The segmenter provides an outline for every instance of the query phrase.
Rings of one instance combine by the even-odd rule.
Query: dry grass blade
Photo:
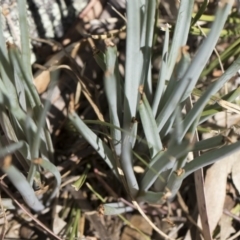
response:
[[[216,102],[223,108],[231,112],[235,112],[234,113],[240,114],[240,108],[237,104],[231,103],[227,101],[223,100],[220,100]]]

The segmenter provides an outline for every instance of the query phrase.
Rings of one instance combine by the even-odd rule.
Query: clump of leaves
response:
[[[53,164],[53,147],[49,131],[46,122],[46,115],[50,105],[48,100],[43,108],[37,91],[33,83],[33,78],[31,68],[31,59],[30,46],[27,21],[26,16],[26,4],[25,0],[20,0],[18,3],[19,17],[20,21],[21,43],[20,49],[14,44],[10,44],[6,45],[3,33],[1,18],[0,19],[0,57],[1,61],[0,70],[0,124],[3,131],[0,139],[1,149],[0,154],[3,159],[1,169],[5,172],[12,183],[17,189],[29,207],[38,212],[45,208],[43,201],[36,196],[33,187],[34,182],[38,186],[42,185],[41,170],[42,168],[52,173],[55,178],[55,184],[46,204],[57,194],[61,182],[61,178],[57,169]],[[20,170],[11,160],[10,154],[14,154],[14,156],[19,162],[23,170]]]

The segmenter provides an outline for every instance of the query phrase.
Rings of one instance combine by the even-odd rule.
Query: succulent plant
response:
[[[224,73],[202,93],[200,97],[192,106],[191,95],[209,59],[218,40],[232,6],[232,1],[219,1],[214,21],[208,35],[201,44],[195,56],[191,60],[186,44],[192,24],[192,13],[194,1],[181,1],[172,40],[170,42],[170,27],[167,23],[162,29],[165,33],[160,70],[156,87],[153,83],[151,68],[152,50],[156,24],[156,13],[157,1],[145,1],[133,0],[127,2],[127,24],[126,59],[124,80],[119,72],[117,47],[112,44],[107,44],[105,53],[99,52],[94,57],[104,72],[104,87],[109,109],[110,123],[95,121],[95,122],[109,127],[109,137],[107,143],[94,133],[78,115],[72,106],[69,112],[69,118],[79,132],[92,146],[96,150],[125,188],[131,198],[140,202],[158,203],[173,198],[179,189],[184,178],[198,169],[208,165],[239,149],[240,141],[228,145],[223,136],[219,135],[207,140],[197,141],[194,137],[198,125],[213,115],[215,109],[220,108],[216,104],[210,105],[209,101],[230,78],[234,76],[240,67],[240,58],[236,59]],[[30,53],[25,4],[18,4],[20,17],[21,41],[21,51],[14,45],[6,46],[0,21],[0,56],[1,60],[0,71],[0,122],[3,132],[0,139],[1,147],[0,155],[3,159],[1,168],[22,195],[26,203],[35,211],[40,211],[44,209],[44,201],[36,196],[33,189],[33,182],[41,186],[41,180],[40,167],[51,172],[55,178],[55,186],[49,198],[51,200],[56,194],[59,188],[61,180],[60,174],[52,162],[53,149],[51,139],[46,122],[46,114],[50,104],[49,100],[42,106],[39,96],[33,84],[30,60]],[[138,180],[135,174],[134,167],[140,160],[145,166],[144,172]],[[207,149],[203,154],[188,162],[188,153]],[[221,98],[232,102],[238,89]],[[10,153],[21,163],[22,172],[11,160]],[[114,205],[110,205],[109,212],[114,213]],[[117,213],[125,208],[121,206]]]
[[[50,105],[48,100],[43,107],[38,93],[33,83],[33,79],[31,65],[31,60],[30,41],[28,32],[28,28],[26,16],[26,1],[19,1],[18,8],[19,13],[21,36],[21,50],[15,44],[5,43],[4,32],[2,28],[2,20],[0,17],[0,57],[1,61],[0,68],[0,123],[2,131],[0,140],[1,148],[0,154],[2,159],[1,164],[2,171],[5,172],[12,183],[17,189],[29,207],[38,212],[45,208],[43,199],[35,195],[33,184],[36,186],[41,186],[41,175],[40,173],[42,168],[52,173],[55,178],[55,185],[51,194],[46,202],[46,205],[57,194],[61,180],[60,174],[53,163],[53,148],[50,134],[46,122],[46,115]],[[19,164],[13,164],[16,158]],[[14,155],[13,160],[10,155]]]
[[[109,109],[110,123],[97,122],[110,128],[108,144],[93,132],[74,110],[70,110],[69,118],[80,133],[93,147],[108,165],[123,184],[131,198],[140,202],[158,203],[173,198],[179,189],[183,180],[190,174],[199,169],[215,162],[239,149],[240,141],[228,145],[224,137],[220,135],[206,140],[198,141],[194,138],[198,125],[213,115],[211,111],[207,112],[208,108],[214,110],[217,106],[208,104],[211,97],[215,95],[230,78],[234,76],[240,67],[240,58],[237,58],[225,72],[201,94],[200,98],[192,105],[191,96],[203,70],[206,66],[218,40],[232,6],[232,1],[219,1],[214,21],[207,36],[199,47],[195,55],[191,60],[186,44],[192,24],[192,14],[194,1],[181,1],[172,40],[170,45],[170,28],[168,24],[162,29],[165,33],[160,70],[157,85],[153,84],[151,69],[152,52],[154,32],[156,24],[156,1],[127,1],[127,19],[126,58],[124,80],[118,70],[118,54],[116,46],[112,44],[107,45],[104,53],[100,52],[95,55],[96,60],[104,72],[104,87]],[[141,178],[137,180],[134,170],[134,165],[140,161],[144,163],[145,168]],[[188,159],[189,152],[208,150],[190,161]],[[222,96],[222,99],[234,100],[230,95]],[[143,156],[143,149],[147,149]],[[138,126],[139,121],[143,128]]]

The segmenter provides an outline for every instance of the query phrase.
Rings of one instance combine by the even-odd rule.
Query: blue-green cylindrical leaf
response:
[[[209,149],[219,147],[224,145],[225,143],[225,137],[221,135],[220,135],[207,139],[203,140],[195,143],[193,150],[194,151],[200,151]]]
[[[151,66],[151,57],[152,49],[153,37],[154,27],[156,8],[156,0],[151,0],[153,1],[146,1],[146,9],[143,15],[144,16],[142,29],[141,44],[141,48],[143,52],[144,62],[143,61],[143,66],[141,70],[141,84],[145,86],[145,92],[149,98],[152,94],[152,87]]]
[[[173,71],[178,55],[179,51],[181,47],[186,45],[187,40],[190,27],[192,13],[194,4],[194,0],[191,0],[187,1],[181,1],[180,3],[180,7],[178,12],[178,16],[176,22],[172,44],[169,55],[168,64],[168,69],[165,78],[168,81],[173,73]]]
[[[34,192],[33,189],[27,181],[23,174],[9,162],[7,162],[7,158],[5,158],[3,167],[2,168],[3,172],[5,172],[12,183],[16,188],[22,196],[24,200],[30,208],[37,212],[42,211],[44,208],[43,204],[39,201]]]
[[[8,62],[3,54],[4,53],[0,51],[1,64],[0,67],[0,72],[3,84],[7,90],[7,95],[8,97],[11,96],[11,107],[13,107],[14,106],[16,111],[19,112],[18,108],[15,106],[19,106],[18,97],[15,86],[14,85],[14,73],[12,63]],[[11,51],[14,47],[15,48],[17,47],[14,45],[9,45],[9,50],[7,51]],[[1,50],[3,50],[2,48]]]
[[[9,109],[13,109],[14,108],[14,104],[11,100],[11,98],[9,98],[8,92],[2,81],[0,81],[0,105],[5,106],[3,107],[7,106]]]
[[[239,150],[240,148],[240,141],[236,142],[236,143],[222,147],[218,149],[207,152],[196,158],[190,162],[186,164],[185,168],[185,177],[189,176],[188,175],[201,168],[211,164],[234,153],[234,152]]]
[[[21,154],[20,156],[18,153],[14,153],[21,164],[21,165],[28,168],[29,163],[25,161],[31,159],[31,155],[30,151],[29,146],[25,141],[18,141],[24,139],[23,133],[22,130],[14,116],[10,116],[12,117],[13,124],[11,123],[9,118],[6,112],[1,107],[0,117],[0,123],[4,132],[5,136],[1,138],[1,142],[6,148],[6,149],[10,146],[5,146],[7,142],[8,143],[20,143],[23,145],[18,149]]]
[[[154,157],[151,161],[149,166],[152,168],[147,169],[144,174],[141,180],[140,185],[140,189],[144,191],[148,190],[154,182],[158,177],[158,175],[162,172],[172,168],[177,160],[182,157],[186,155],[193,147],[189,142],[190,141],[186,140],[179,145],[174,146],[170,146],[166,152],[161,152]],[[155,172],[154,172],[150,169],[154,169]]]
[[[6,41],[3,34],[4,33],[3,29],[2,18],[0,18],[0,52],[2,56],[1,55],[1,59],[2,65],[3,63],[2,61],[5,60],[5,63],[9,63],[8,54],[6,46]]]
[[[113,155],[112,151],[109,148],[95,133],[90,130],[87,126],[80,118],[75,112],[73,112],[69,114],[69,118],[72,123],[76,128],[89,143],[98,153],[112,170],[117,176],[116,169],[116,164]]]
[[[1,62],[0,67],[1,81],[1,85],[6,85],[4,86],[8,88],[8,93],[13,96],[13,101],[17,101],[16,92],[11,82],[11,80],[13,80],[14,79],[13,74],[12,66],[10,65],[8,53],[6,46],[6,41],[3,34],[4,32],[2,26],[3,26],[2,21],[2,15],[1,13],[0,24],[0,56]],[[1,89],[3,88],[2,86]],[[2,9],[1,10],[2,12]],[[8,85],[10,86],[7,86]]]
[[[27,16],[27,11],[26,0],[18,0],[18,4],[19,21],[21,44],[22,59],[24,68],[28,75],[32,75],[31,64],[31,59],[30,40],[28,27]]]
[[[104,215],[116,215],[128,212],[133,211],[133,208],[128,206],[124,206],[124,204],[118,203],[106,203],[108,204],[103,204],[103,205],[99,207],[104,210],[103,211]]]
[[[9,47],[8,51],[11,64],[13,68],[14,78],[12,80],[16,88],[17,95],[19,100],[19,103],[24,111],[26,112],[27,111],[27,107],[32,108],[36,105],[35,104],[30,92],[26,85],[26,83],[22,74],[22,72],[18,63],[16,55],[17,57],[21,59],[21,55],[22,56],[18,48],[14,45],[13,45]]]
[[[209,57],[210,57],[219,38],[221,31],[223,28],[229,13],[232,7],[233,1],[229,1],[221,0],[218,4],[218,8],[216,14],[215,20],[207,37],[203,42],[198,51],[186,73],[184,76],[184,78],[190,79],[188,88],[185,92],[184,96],[182,100],[186,99],[192,91],[196,84],[202,71],[205,67],[208,61]]]
[[[47,113],[51,105],[51,100],[52,92],[55,85],[53,81],[50,86],[50,90],[48,91],[47,98],[45,102],[43,110],[41,106],[37,109],[38,113],[37,125],[38,126],[35,132],[34,136],[33,141],[30,145],[31,149],[31,155],[32,159],[35,159],[39,157],[39,150],[44,154],[42,155],[46,154],[46,158],[47,160],[47,156],[51,155],[53,152],[51,140],[49,141],[45,141],[43,145],[45,146],[41,146],[41,140],[45,138],[46,139],[50,134],[46,126],[46,121]],[[31,164],[27,179],[32,186],[35,175],[36,170],[36,166],[32,163]],[[48,152],[44,151],[48,146],[49,154],[47,155],[46,153]]]
[[[2,103],[1,98],[4,104],[11,112],[18,120],[22,126],[22,128],[25,121],[25,112],[23,111],[24,103],[23,106],[20,106],[19,101],[19,97],[17,93],[16,88],[14,85],[16,85],[15,78],[14,71],[19,71],[19,66],[16,55],[18,54],[19,55],[18,49],[17,49],[16,45],[10,45],[8,50],[10,62],[11,63],[7,64],[15,69],[13,72],[12,68],[9,69],[5,67],[1,70],[1,74],[3,78],[4,86],[1,80],[0,85],[1,92],[0,99],[0,104]],[[1,57],[2,63],[6,62]],[[10,76],[11,77],[11,81],[7,78]],[[21,92],[19,95],[23,95],[25,94]]]
[[[118,88],[119,85],[117,81],[118,81],[117,77],[115,74],[116,61],[117,55],[117,51],[116,47],[114,47],[108,46],[106,52],[106,68],[104,80],[104,86],[107,99],[110,113],[110,122],[115,126],[119,128],[120,127],[120,123],[118,113],[118,108],[120,108],[123,106],[118,106],[119,100],[118,102],[119,95],[122,92]],[[122,155],[121,154],[121,131],[120,131],[116,128],[111,128],[111,135],[113,143],[114,148],[117,155],[118,156]]]
[[[154,22],[156,6],[156,0],[150,1],[148,0],[144,2],[146,3],[145,8],[143,15],[143,20],[141,36],[141,47],[147,47],[145,46],[151,47],[152,45],[153,40]]]
[[[188,47],[186,46],[179,48],[177,63],[176,64],[172,75],[160,102],[158,109],[162,109],[171,96],[172,92],[177,92],[178,90],[178,86],[177,82],[181,80],[184,75],[190,64],[191,60],[190,56],[188,52]],[[177,107],[172,105],[172,108],[176,108]],[[174,89],[177,88],[176,90]]]
[[[215,21],[209,34],[199,49],[197,54],[191,63],[183,78],[178,83],[175,89],[170,96],[168,102],[164,106],[163,110],[160,113],[157,118],[158,127],[159,131],[160,131],[174,110],[176,105],[178,104],[180,100],[182,101],[188,97],[196,83],[212,52],[218,39],[227,17],[232,5],[231,3],[227,3],[224,1],[220,1],[218,9],[216,16]]]
[[[132,148],[133,149],[135,145],[137,139],[138,125],[138,121],[137,121],[134,119],[132,123],[131,129],[130,132],[130,139],[129,141],[131,142]]]
[[[121,166],[123,170],[124,177],[126,180],[128,186],[128,190],[129,190],[131,195],[134,197],[137,193],[139,189],[138,183],[136,177],[134,173],[133,166],[133,159],[132,148],[132,144],[130,141],[130,137],[126,134],[124,134],[122,145],[121,165]]]
[[[132,0],[127,2],[127,28],[126,51],[126,60],[125,71],[124,102],[124,128],[128,128],[131,121],[132,117],[135,117],[136,113],[138,100],[139,96],[138,89],[141,81],[140,77],[143,63],[143,56],[141,50],[140,42],[141,32],[141,22],[142,22],[140,13],[141,11],[141,4],[139,0]]]
[[[59,190],[61,183],[61,176],[58,170],[50,161],[40,158],[33,160],[33,163],[39,165],[45,169],[46,170],[52,173],[55,178],[56,182],[55,186],[51,194],[50,199],[50,200],[55,197]]]
[[[34,107],[36,105],[37,108],[40,108],[41,106],[41,101],[36,88],[33,82],[33,78],[32,74],[27,74],[29,73],[25,71],[25,66],[24,66],[21,58],[17,52],[15,52],[15,57],[17,61],[16,64],[18,64],[19,68],[21,71],[22,75],[27,87],[29,92],[31,95],[31,99],[33,99],[35,105],[31,107]]]
[[[167,68],[168,56],[169,35],[169,26],[170,25],[166,24],[165,33],[164,44],[162,53],[162,57],[161,66],[158,78],[158,80],[155,93],[152,107],[153,111],[154,117],[156,116],[158,112],[157,112],[161,97],[162,97],[162,94],[165,88],[165,84]]]
[[[1,109],[0,116],[0,122],[2,126],[2,129],[4,133],[6,138],[10,141],[14,142],[18,142],[18,137],[15,132],[12,124],[6,110],[1,108],[0,109]]]
[[[167,186],[166,184],[166,189],[168,189],[169,190],[171,194],[169,195],[168,199],[172,199],[177,193],[181,185],[183,180],[185,177],[184,170],[180,169],[179,172],[181,173],[173,172],[172,173],[169,178],[168,181]]]
[[[173,113],[176,107],[177,106],[178,106],[182,97],[183,92],[184,92],[189,84],[189,79],[184,78],[180,83],[180,81],[176,83],[176,86],[170,96],[167,102],[165,103],[163,108],[157,117],[156,121],[157,123],[159,133],[160,132],[170,117]]]
[[[142,93],[142,99],[139,104],[139,111],[144,131],[148,145],[150,151],[151,157],[152,158],[159,152],[161,151],[163,147],[162,144],[158,131],[156,122],[151,108],[147,100],[145,93]]]
[[[175,114],[174,113],[176,108],[179,106],[183,93],[182,91],[186,90],[189,83],[189,79],[182,78],[184,75],[190,63],[190,57],[188,51],[187,53],[188,48],[186,47],[182,47],[178,54],[180,58],[179,61],[175,67],[175,70],[161,99],[158,109],[160,112],[157,117],[157,120],[158,130],[161,131],[161,136],[165,136],[171,128],[172,126],[169,121],[170,117],[171,119],[172,124],[175,118]]]
[[[100,51],[98,51],[98,52],[94,54],[94,58],[97,63],[103,71],[106,71],[106,57],[104,53]]]
[[[200,115],[202,111],[212,95],[216,94],[226,82],[234,76],[239,69],[240,67],[240,57],[238,57],[234,62],[225,72],[220,78],[209,87],[208,88],[198,100],[190,111],[186,116],[183,123],[184,127],[184,131],[182,137],[184,136],[184,135],[188,130],[191,125]]]
[[[175,111],[174,116],[175,121],[174,121],[175,123],[173,131],[172,130],[169,143],[169,147],[172,146],[177,145],[175,144],[179,145],[181,143],[182,139],[181,140],[183,129],[183,127],[181,113],[180,107],[178,106]],[[163,136],[164,136],[167,134],[165,133]]]
[[[0,158],[5,157],[6,155],[14,153],[16,151],[21,149],[24,145],[24,144],[21,140],[20,142],[14,143],[11,144],[3,148],[4,147],[1,147],[0,152]]]

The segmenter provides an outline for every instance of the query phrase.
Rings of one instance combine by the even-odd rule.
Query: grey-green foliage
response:
[[[46,122],[46,115],[50,105],[48,100],[43,108],[40,98],[36,89],[33,83],[33,79],[30,61],[31,55],[26,13],[26,0],[19,0],[18,4],[20,32],[25,34],[21,34],[21,50],[14,44],[5,42],[2,26],[2,18],[0,18],[0,110],[0,124],[4,134],[0,136],[0,144],[1,148],[0,153],[2,160],[1,168],[7,175],[12,183],[20,193],[27,204],[35,211],[40,211],[45,209],[41,199],[36,196],[33,189],[33,181],[40,186],[41,180],[40,167],[52,173],[55,178],[55,184],[50,199],[54,197],[58,191],[60,185],[61,179],[60,175],[57,169],[51,162],[53,159],[53,149],[50,134]],[[23,167],[24,172],[20,172],[20,170],[10,162],[5,164],[8,154],[14,154],[16,158]]]
[[[234,76],[240,67],[240,56],[235,61],[217,81],[210,85],[194,105],[192,109],[183,115],[182,110],[189,101],[192,92],[215,47],[232,6],[230,1],[219,1],[214,22],[208,35],[199,48],[192,60],[190,58],[186,44],[192,19],[192,15],[194,0],[181,1],[172,41],[169,47],[169,26],[166,24],[165,37],[162,53],[162,60],[156,89],[152,90],[151,59],[156,1],[148,0],[132,0],[127,2],[127,28],[126,51],[125,78],[122,83],[118,70],[116,47],[107,46],[106,52],[96,56],[96,60],[105,72],[104,86],[109,106],[109,111],[111,126],[109,145],[101,141],[75,113],[70,114],[70,118],[79,131],[101,156],[105,159],[107,164],[117,172],[116,167],[120,165],[124,175],[126,189],[131,196],[139,201],[158,202],[173,197],[179,189],[184,178],[196,170],[214,162],[240,148],[240,141],[229,145],[223,144],[222,137],[215,137],[211,140],[199,142],[195,145],[193,136],[201,119],[201,115],[211,96],[215,94],[230,78]],[[145,162],[145,169],[140,180],[136,179],[133,168],[137,160]],[[203,150],[210,149],[210,150],[188,163],[187,158],[189,152],[199,149]],[[143,128],[139,130],[134,118],[139,117]],[[155,182],[159,191],[154,193],[154,188],[150,189]],[[123,99],[120,105],[118,99]],[[205,119],[211,115],[204,115]],[[141,136],[140,141],[137,135]],[[124,130],[119,131],[120,127]]]

